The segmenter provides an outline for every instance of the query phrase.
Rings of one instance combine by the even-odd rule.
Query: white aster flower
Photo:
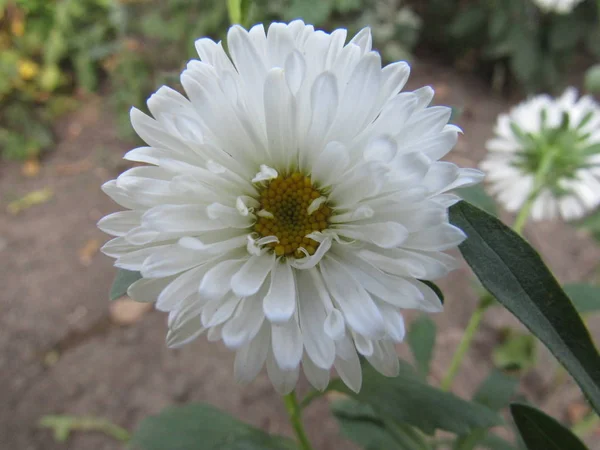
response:
[[[195,43],[201,60],[191,60],[180,79],[189,99],[164,86],[147,101],[154,119],[133,108],[131,114],[133,127],[149,146],[131,150],[124,158],[153,165],[133,168],[103,186],[103,190],[128,211],[114,213],[99,221],[99,228],[117,237],[102,247],[119,268],[141,272],[143,278],[131,285],[127,293],[136,300],[154,302],[159,310],[169,312],[167,344],[176,348],[207,332],[208,340],[221,340],[236,353],[234,371],[239,382],[250,382],[265,364],[270,378],[279,392],[286,393],[294,389],[301,365],[307,378],[318,390],[327,387],[332,366],[349,387],[357,392],[361,384],[360,353],[383,374],[395,375],[399,366],[393,343],[402,341],[405,333],[402,309],[442,310],[442,304],[432,289],[420,281],[444,277],[456,264],[443,251],[457,246],[466,236],[448,222],[447,208],[459,199],[446,191],[480,181],[481,172],[437,161],[454,147],[459,129],[449,124],[450,108],[429,105],[434,93],[430,87],[399,94],[409,75],[409,66],[403,61],[382,68],[379,54],[371,50],[371,32],[365,28],[347,44],[345,28],[327,34],[297,20],[289,24],[275,23],[265,32],[261,24],[247,31],[237,25],[228,30],[229,57],[220,44],[204,38]]]
[[[571,13],[576,6],[585,0],[532,0],[540,10],[546,13],[567,14]]]
[[[491,191],[509,212],[515,212],[521,209],[534,190],[538,191],[531,210],[531,218],[535,220],[551,219],[560,214],[566,220],[579,218],[600,204],[600,106],[589,96],[578,98],[575,88],[568,88],[561,97],[555,99],[547,95],[539,95],[514,107],[508,114],[502,114],[498,117],[495,132],[496,136],[485,144],[489,152],[480,167],[486,172]],[[547,165],[543,179],[538,180],[540,185],[536,187],[536,176],[542,164]]]

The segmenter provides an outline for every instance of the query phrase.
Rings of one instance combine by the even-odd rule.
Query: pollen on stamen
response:
[[[329,225],[329,218],[331,214],[331,209],[327,204],[326,197],[312,183],[311,178],[295,172],[286,176],[279,176],[268,183],[260,192],[260,206],[256,209],[264,212],[258,216],[254,229],[261,237],[276,236],[279,242],[271,242],[267,244],[277,256],[292,256],[299,258],[314,254],[320,243],[306,236],[312,233],[324,231]]]

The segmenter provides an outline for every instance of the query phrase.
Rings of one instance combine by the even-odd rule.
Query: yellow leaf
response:
[[[27,194],[23,197],[14,201],[10,202],[7,206],[7,210],[9,214],[15,215],[28,208],[35,205],[44,203],[48,201],[54,195],[53,191],[49,188],[44,188],[44,189],[33,191]]]

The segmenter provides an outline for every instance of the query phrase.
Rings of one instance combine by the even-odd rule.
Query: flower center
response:
[[[296,172],[286,176],[279,176],[268,183],[260,193],[260,211],[254,229],[261,237],[274,236],[280,241],[266,244],[272,248],[277,256],[294,256],[300,258],[305,256],[304,252],[299,249],[303,248],[310,255],[314,254],[320,243],[306,236],[312,233],[322,231],[328,227],[328,220],[331,214],[331,210],[326,204],[326,200],[320,191],[313,186],[310,178]]]

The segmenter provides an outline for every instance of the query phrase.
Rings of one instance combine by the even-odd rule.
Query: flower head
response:
[[[519,210],[533,193],[535,197],[530,216],[535,220],[551,219],[559,214],[566,219],[579,218],[600,204],[600,106],[589,96],[578,98],[576,89],[568,88],[561,97],[555,99],[547,95],[540,95],[518,105],[507,114],[500,114],[495,129],[496,136],[485,144],[490,152],[480,166],[486,172],[491,190],[508,211],[514,212]]]
[[[393,344],[404,339],[403,308],[439,311],[443,306],[433,290],[421,281],[443,277],[456,263],[443,251],[457,246],[466,236],[448,222],[447,208],[459,199],[446,191],[480,181],[481,172],[438,160],[454,147],[459,129],[448,123],[450,108],[428,106],[434,94],[430,87],[400,94],[410,72],[404,61],[382,67],[379,54],[371,50],[371,32],[364,28],[348,44],[344,28],[328,34],[296,20],[290,24],[274,23],[266,32],[261,24],[247,31],[236,25],[228,33],[229,57],[220,44],[204,38],[195,43],[201,59],[190,62],[180,78],[189,99],[164,86],[147,101],[154,119],[133,108],[131,122],[148,146],[131,150],[124,158],[151,165],[133,168],[103,186],[104,191],[127,210],[112,214],[99,221],[99,228],[117,237],[102,247],[119,268],[141,271],[143,278],[131,285],[127,293],[138,301],[156,301],[157,309],[169,312],[167,344],[176,348],[207,332],[209,340],[221,340],[236,353],[234,371],[239,382],[250,382],[264,366],[278,391],[289,392],[295,385],[301,367],[311,384],[324,390],[333,366],[349,387],[357,391],[361,384],[360,353],[383,374],[394,375],[399,367]]]
[[[546,13],[567,14],[571,13],[576,6],[584,0],[533,0],[540,10]]]

